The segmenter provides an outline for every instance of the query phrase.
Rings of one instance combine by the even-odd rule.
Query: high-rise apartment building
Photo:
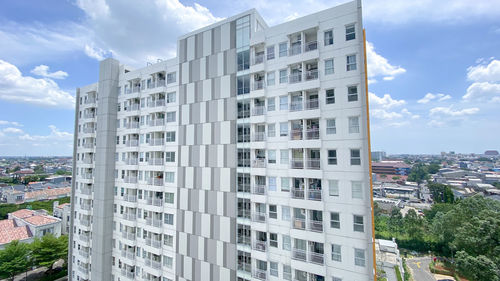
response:
[[[254,9],[178,38],[178,54],[176,58],[133,70],[112,59],[101,61],[98,82],[78,89],[75,126],[74,171],[69,272],[71,280],[113,280],[202,281],[235,280],[361,281],[374,279],[374,263],[368,108],[361,1],[357,0],[269,28]]]

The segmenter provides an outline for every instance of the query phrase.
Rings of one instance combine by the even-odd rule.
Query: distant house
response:
[[[61,219],[61,233],[64,234],[68,234],[69,232],[70,225],[71,207],[70,203],[59,204],[59,202],[55,200],[53,210],[53,216],[58,218]]]
[[[485,151],[484,155],[487,156],[498,156],[499,154],[500,153],[496,150],[489,150]]]
[[[372,165],[372,172],[377,174],[394,175],[408,175],[411,169],[411,167],[407,164],[401,161],[382,161],[380,162],[373,162]]]
[[[25,195],[25,202],[30,202],[44,200],[49,200],[61,198],[70,196],[71,191],[71,187],[67,187],[65,188],[61,188],[47,189],[36,191],[26,192]]]

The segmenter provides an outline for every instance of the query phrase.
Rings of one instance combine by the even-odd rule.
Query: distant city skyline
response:
[[[74,98],[76,86],[95,82],[99,59],[112,56],[134,67],[145,67],[146,63],[175,57],[177,36],[250,8],[256,8],[271,26],[345,2],[320,0],[304,1],[239,1],[235,3],[228,0],[179,1],[161,2],[154,1],[134,6],[134,13],[121,1],[58,1],[54,0],[36,1],[21,0],[5,2],[0,13],[0,104],[0,155],[71,155],[73,143]],[[497,146],[500,138],[500,115],[500,64],[498,47],[500,43],[500,4],[485,0],[471,2],[467,0],[411,2],[373,0],[364,2],[364,25],[367,31],[372,150],[383,150],[390,154],[438,154],[442,151],[466,151],[480,154],[489,149],[500,150]]]

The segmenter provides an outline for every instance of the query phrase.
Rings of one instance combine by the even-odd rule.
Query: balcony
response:
[[[305,230],[306,228],[306,224],[305,219],[299,218],[293,218],[293,227],[294,229],[298,229]]]
[[[133,203],[137,202],[137,196],[135,195],[131,195],[125,194],[123,197],[124,201],[128,202],[132,202]]]
[[[95,116],[95,113],[84,113],[84,118],[88,119],[92,119],[95,118],[96,114]]]
[[[319,76],[318,70],[316,69],[312,70],[309,70],[305,72],[305,81],[317,80]]]
[[[320,135],[320,133],[319,129],[307,129],[306,132],[306,139],[309,140],[314,140],[319,139]]]
[[[93,174],[91,173],[83,173],[82,176],[83,179],[93,179]]]
[[[124,277],[128,278],[129,279],[134,279],[135,275],[134,277],[134,272],[127,271],[126,269],[122,269],[121,271],[121,275]]]
[[[139,104],[133,104],[128,106],[126,111],[128,112],[132,111],[135,111],[139,110],[140,106]]]
[[[123,219],[130,221],[136,221],[137,217],[136,214],[132,213],[123,213],[122,216]]]
[[[90,211],[91,209],[91,205],[89,204],[82,203],[81,205],[80,203],[80,207],[83,211],[84,210]]]
[[[158,166],[163,165],[163,158],[149,158],[148,160],[148,164],[151,165]]]
[[[264,88],[264,81],[262,80],[260,81],[254,81],[252,85],[252,89],[253,91],[260,90]]]
[[[152,146],[159,146],[164,144],[164,139],[162,138],[154,138],[149,140],[149,145]]]
[[[161,262],[153,260],[147,259],[146,258],[145,263],[146,265],[153,268],[154,269],[161,269]]]
[[[123,232],[122,233],[122,238],[127,239],[133,241],[135,241],[135,233],[125,231]]]
[[[94,97],[90,98],[90,97],[86,99],[84,103],[87,105],[94,104],[96,103],[96,99]]]
[[[250,246],[251,244],[251,237],[247,236],[238,236],[237,241],[238,244],[241,244]]]
[[[160,99],[158,100],[152,101],[148,103],[148,107],[161,107],[165,106],[166,102],[165,104],[165,99]]]
[[[264,115],[265,111],[265,106],[254,106],[252,112],[252,116],[259,116]]]
[[[289,75],[289,83],[291,84],[298,83],[302,81],[302,73],[300,72],[296,72],[298,73],[293,73]]]
[[[311,200],[318,201],[322,201],[322,190],[320,189],[312,189],[308,190],[308,199]]]
[[[319,107],[319,100],[317,99],[308,99],[310,100],[306,100],[305,105],[305,109],[307,110],[311,110],[318,109]]]
[[[159,240],[148,238],[146,238],[146,245],[150,246],[154,248],[161,248],[161,241]]]
[[[137,183],[137,176],[126,176],[123,181],[126,183]]]
[[[159,79],[158,81],[157,79],[156,86],[157,87],[164,87],[166,84],[166,80],[164,79]]]
[[[128,158],[127,158],[125,162],[126,162],[127,165],[138,165],[138,158],[134,157],[135,158],[130,157]]]
[[[305,193],[304,189],[292,189],[291,192],[291,197],[295,199],[304,199],[304,191]]]
[[[256,278],[260,280],[267,280],[267,271],[265,270],[258,269],[254,269],[253,274],[252,272],[252,277]]]
[[[323,232],[323,222],[321,221],[314,220],[310,220],[309,223],[309,227],[308,229],[312,231],[319,232]]]
[[[139,128],[139,122],[136,122],[135,121],[127,123],[126,128],[129,129],[135,129]]]
[[[304,167],[304,163],[303,159],[299,158],[295,159],[292,159],[291,162],[291,168],[294,169],[303,169]]]
[[[125,258],[125,257],[131,260],[134,260],[135,258],[135,254],[131,251],[126,251],[122,250],[121,252],[121,256]]]
[[[148,184],[150,185],[159,186],[163,186],[164,183],[163,178],[149,178],[148,180]],[[150,165],[152,165],[151,163]]]
[[[90,220],[86,219],[80,219],[79,221],[81,225],[89,227],[87,226],[90,226]]]
[[[253,141],[265,141],[266,139],[266,133],[264,132],[255,132],[253,135]]]
[[[88,234],[80,234],[79,237],[80,240],[85,242],[89,242],[90,238],[90,235]]]
[[[96,129],[96,127],[84,127],[83,129],[83,133],[95,133]]]
[[[126,146],[129,147],[137,147],[139,143],[140,142],[136,139],[130,139],[132,140],[127,140],[126,142]]]
[[[320,159],[318,158],[313,158],[311,159],[307,159],[306,161],[307,165],[307,169],[319,170],[320,168]]]
[[[161,227],[162,225],[162,220],[150,218],[146,218],[146,224],[152,226],[157,227]]]
[[[84,158],[82,162],[85,164],[93,164],[93,159],[91,158]]]
[[[251,264],[242,262],[238,262],[238,267],[236,268],[240,271],[251,272]]]
[[[157,126],[161,126],[165,125],[165,119],[162,118],[160,119],[149,120],[149,126],[152,127]]]
[[[149,198],[147,199],[147,203],[148,205],[159,206],[159,207],[163,206],[163,199],[159,198]]]
[[[81,250],[79,250],[79,252],[80,256],[84,256],[82,257],[88,258],[89,256],[89,251]]]
[[[255,242],[254,240],[253,249],[256,250],[265,252],[267,247],[267,242],[265,241],[256,240]]]
[[[237,160],[238,162],[238,167],[250,167],[250,159],[239,159]]]
[[[303,138],[303,134],[301,129],[294,129],[296,130],[291,130],[289,136],[291,141],[292,140],[302,140]]]
[[[266,163],[267,163],[265,158],[258,158],[260,159],[255,159],[253,162],[252,167],[255,168],[264,168],[266,167]]]
[[[265,195],[266,193],[266,186],[264,185],[257,185],[257,184],[253,186],[252,193],[254,194],[261,195]]]
[[[243,218],[250,219],[251,214],[250,211],[251,210],[245,209],[238,209],[237,217],[239,218]]]
[[[301,249],[293,248],[292,253],[292,258],[298,260],[303,261],[307,261],[307,253],[306,251]]]
[[[304,52],[308,52],[310,51],[317,50],[318,46],[318,45],[317,41],[309,41],[311,42],[306,42],[304,48]]]
[[[265,222],[266,220],[266,214],[264,213],[258,212],[254,212],[252,215],[252,221],[259,222]]]
[[[290,111],[293,112],[298,111],[302,111],[303,109],[303,104],[302,100],[298,100],[300,101],[292,101],[290,105]]]
[[[262,52],[263,53],[256,54],[253,61],[253,65],[257,65],[258,64],[263,63],[264,59],[264,53]]]
[[[78,268],[80,272],[87,274],[88,272],[88,265],[86,266],[78,265]]]
[[[94,147],[94,143],[92,142],[88,143],[90,142],[87,142],[83,144],[83,147],[87,149],[93,149]]]
[[[298,44],[292,44],[292,45],[289,50],[289,54],[287,55],[292,56],[297,55],[302,53],[302,47],[300,43]]]
[[[92,189],[90,188],[81,188],[80,191],[81,194],[88,195],[92,195]]]

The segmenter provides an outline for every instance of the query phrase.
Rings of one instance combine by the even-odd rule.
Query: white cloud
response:
[[[17,122],[13,121],[0,120],[0,125],[6,125],[19,126],[23,126],[23,125]]]
[[[50,133],[49,135],[32,135],[26,134],[19,136],[20,141],[21,140],[32,141],[38,141],[36,142],[45,141],[67,141],[72,140],[73,136],[74,135],[68,132],[60,131],[57,127],[53,125],[49,125]]]
[[[68,73],[61,71],[49,72],[49,66],[45,65],[38,65],[40,66],[36,66],[32,71],[31,69],[31,73],[36,75],[48,78],[59,79],[65,79],[68,75]]]
[[[20,128],[9,127],[2,130],[2,132],[6,133],[19,134],[23,133],[23,130],[19,129]]]
[[[406,100],[397,100],[392,98],[389,94],[385,94],[383,97],[379,97],[375,94],[371,92],[369,94],[370,104],[376,105],[386,109],[390,109],[389,108],[401,106],[406,104]]]
[[[372,109],[371,111],[370,109],[370,114],[375,118],[387,120],[401,118],[404,116],[400,113],[394,112],[390,112],[384,109]]]
[[[17,67],[5,61],[0,60],[0,99],[7,101],[32,104],[49,107],[70,108],[74,108],[74,97],[66,91],[61,90],[57,84],[52,80],[47,78],[43,79],[39,79],[28,76],[23,76]]]
[[[394,79],[398,75],[405,73],[406,71],[405,69],[399,66],[395,66],[390,64],[387,59],[380,55],[376,53],[373,44],[368,41],[366,47],[367,55],[367,60],[368,76],[373,79],[373,77],[383,76],[383,80],[389,81]]]
[[[431,116],[436,115],[441,115],[453,117],[458,117],[470,115],[473,115],[479,112],[479,108],[475,107],[471,108],[467,108],[459,110],[454,110],[451,106],[449,107],[436,107],[429,110]]]
[[[444,127],[446,123],[441,121],[435,120],[431,120],[426,124],[432,127]]]
[[[437,94],[427,93],[423,98],[417,101],[418,103],[425,104],[433,100],[444,101],[452,98],[451,97],[450,95],[441,94]]]
[[[486,64],[481,64],[474,66],[469,67],[467,70],[467,78],[472,81],[479,82],[495,82],[500,81],[500,60],[493,59],[489,64],[485,65]]]
[[[466,93],[462,98],[466,101],[492,102],[496,102],[500,101],[500,83],[479,82],[475,82],[467,88]]]

